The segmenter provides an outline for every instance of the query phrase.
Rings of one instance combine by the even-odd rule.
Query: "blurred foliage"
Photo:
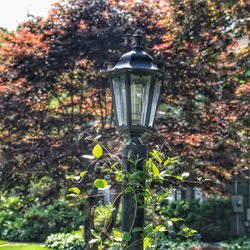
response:
[[[82,250],[84,246],[83,232],[79,231],[74,231],[76,232],[68,233],[59,233],[50,235],[46,240],[45,245],[46,243],[46,246],[52,249],[59,250]]]
[[[90,133],[105,132],[102,141],[115,147],[121,142],[112,128],[113,115],[111,111],[111,98],[107,79],[99,72],[113,64],[121,54],[129,49],[132,35],[137,28],[143,29],[145,36],[145,48],[151,50],[160,66],[168,75],[165,85],[156,136],[146,140],[150,143],[160,145],[167,140],[176,156],[180,155],[184,168],[191,170],[196,175],[205,176],[214,179],[227,180],[235,173],[249,166],[249,86],[249,71],[247,67],[249,59],[249,52],[247,36],[247,20],[248,6],[246,1],[201,1],[197,0],[175,1],[140,1],[130,0],[125,2],[96,0],[90,3],[85,0],[68,0],[54,4],[47,18],[36,17],[31,15],[27,21],[22,24],[16,32],[1,31],[2,38],[0,77],[0,134],[2,159],[0,175],[1,187],[8,190],[12,189],[29,196],[27,190],[33,179],[38,180],[47,174],[53,181],[45,192],[44,200],[57,196],[66,182],[65,176],[74,171],[81,171],[88,166],[80,156],[89,150],[90,145],[83,139],[86,131]]]
[[[42,206],[39,204],[34,204],[28,208],[20,209],[21,202],[19,198],[15,197],[10,198],[5,200],[0,203],[0,238],[11,241],[38,242],[43,242],[51,233],[64,232],[70,232],[78,227],[83,224],[84,216],[83,212],[76,207],[71,207],[63,201],[56,201],[51,204],[46,206]]]
[[[110,92],[107,79],[99,72],[114,64],[121,54],[129,50],[132,35],[136,29],[141,28],[144,32],[146,49],[151,51],[159,65],[167,74],[162,100],[162,109],[157,120],[155,137],[144,138],[149,145],[160,146],[168,142],[165,152],[169,157],[180,155],[181,170],[190,172],[190,178],[203,177],[225,182],[233,175],[249,167],[249,76],[248,16],[249,6],[245,0],[236,1],[206,0],[164,1],[144,1],[130,0],[126,1],[108,0],[68,0],[55,3],[46,18],[31,16],[14,33],[1,30],[0,71],[0,189],[4,192],[22,195],[31,204],[37,195],[41,203],[49,203],[61,195],[71,179],[66,176],[77,175],[88,170],[88,174],[84,178],[85,198],[89,205],[85,217],[90,219],[85,226],[89,229],[93,220],[90,208],[97,204],[98,198],[94,199],[93,181],[102,175],[100,165],[95,168],[88,164],[82,155],[89,154],[93,141],[87,139],[91,133],[94,137],[98,132],[104,136],[100,139],[104,146],[111,146],[117,154],[121,145],[121,137],[114,131]],[[218,184],[204,186],[211,191],[218,191]],[[41,190],[35,185],[44,179]],[[76,183],[76,188],[80,187],[81,183]]]
[[[184,200],[171,202],[170,204],[161,207],[160,213],[162,216],[175,217],[180,217],[184,219],[185,224],[189,225],[190,227],[194,228],[201,234],[202,240],[207,241],[217,241],[228,240],[231,236],[230,231],[231,233],[232,224],[233,212],[231,204],[229,200],[219,199],[209,199],[202,202],[196,200],[190,201]]]

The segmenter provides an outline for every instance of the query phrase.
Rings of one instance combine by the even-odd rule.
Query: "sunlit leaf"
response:
[[[146,249],[151,247],[152,243],[152,240],[150,238],[146,237],[145,236],[143,244],[144,246],[144,250],[146,250]]]
[[[155,231],[158,232],[162,232],[166,231],[166,228],[164,226],[160,225],[159,225],[155,227]]]
[[[175,217],[173,218],[171,218],[170,221],[174,222],[183,221],[185,219]]]
[[[75,193],[75,194],[79,195],[81,191],[80,190],[79,188],[73,187],[74,188],[69,188],[68,191],[71,192]]]
[[[114,238],[115,236],[115,241],[117,241],[121,242],[122,240],[122,233],[120,231],[114,230],[113,229]]]
[[[122,171],[118,171],[120,172],[117,172],[115,177],[117,182],[121,182],[123,180],[123,176]]]
[[[163,166],[167,166],[170,162],[170,159],[168,158],[169,159],[165,160],[163,164],[165,165]]]
[[[98,159],[99,158],[103,155],[103,150],[100,144],[99,144],[95,145],[95,146],[92,151],[92,155],[96,158]]]
[[[80,173],[80,177],[82,177],[83,178],[88,172],[89,171],[84,171]]]
[[[108,185],[107,181],[103,179],[96,179],[94,182],[94,186],[99,189],[103,189],[107,187]]]
[[[121,232],[117,230],[113,230],[113,233],[115,237],[122,237],[122,233]]]
[[[160,201],[166,199],[172,192],[171,191],[167,191],[167,192],[160,194],[162,195],[157,196],[157,200]]]
[[[179,180],[180,181],[184,181],[184,178],[181,176],[172,176],[175,178]]]
[[[155,176],[158,176],[160,173],[158,167],[154,164],[153,163],[152,170]]]

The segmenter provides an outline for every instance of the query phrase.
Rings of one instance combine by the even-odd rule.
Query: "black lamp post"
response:
[[[152,132],[157,109],[159,102],[163,79],[163,75],[155,63],[152,57],[143,50],[142,41],[142,34],[138,29],[134,35],[135,41],[131,51],[121,56],[120,60],[112,69],[107,71],[110,81],[113,99],[113,105],[115,110],[117,121],[117,126],[122,133],[128,135],[129,139],[123,150],[123,170],[125,174],[127,172],[132,173],[137,170],[143,172],[143,162],[147,155],[147,148],[140,140],[141,135],[147,132]],[[130,192],[125,185],[123,188],[124,193],[122,197],[122,232],[126,232],[131,233],[132,237],[128,245],[128,250],[143,250],[143,238],[140,232],[133,232],[132,229],[136,227],[144,228],[144,210],[143,206],[144,200],[143,189],[145,181],[142,178],[138,186],[139,192]],[[130,157],[136,158],[135,164],[131,164]]]

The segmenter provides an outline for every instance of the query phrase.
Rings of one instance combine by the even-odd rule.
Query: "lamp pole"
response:
[[[143,250],[144,205],[145,176],[144,171],[144,161],[147,156],[147,146],[142,143],[141,136],[146,132],[152,132],[157,109],[159,103],[160,95],[164,77],[162,73],[154,62],[153,58],[145,52],[142,43],[142,34],[140,30],[137,30],[134,36],[135,41],[131,51],[122,55],[117,64],[111,69],[106,72],[109,76],[112,93],[114,110],[115,110],[117,126],[120,131],[128,137],[128,141],[124,147],[122,154],[122,165],[123,175],[126,181],[132,175],[138,174],[136,181],[135,187],[131,187],[131,183],[124,181],[123,187],[122,204],[122,230],[123,234],[128,234],[132,237],[128,242],[126,250]]]
[[[126,186],[123,187],[122,204],[122,223],[121,221],[122,228],[122,232],[127,232],[131,233],[131,239],[129,243],[128,250],[143,250],[143,242],[142,231],[132,232],[133,228],[144,228],[144,208],[140,205],[144,205],[144,194],[143,190],[145,185],[145,181],[143,178],[138,182],[140,191],[136,190],[133,192],[126,192]],[[123,150],[122,160],[123,170],[125,175],[134,173],[136,171],[143,173],[143,163],[147,156],[147,146],[142,143],[139,137],[135,137],[131,136],[128,141]],[[131,164],[130,159],[132,157],[136,160],[135,164]]]

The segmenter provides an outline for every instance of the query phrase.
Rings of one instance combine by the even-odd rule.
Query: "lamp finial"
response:
[[[134,44],[132,47],[134,50],[141,50],[143,49],[142,42],[142,34],[141,30],[138,29],[133,36],[134,38],[135,43]]]

